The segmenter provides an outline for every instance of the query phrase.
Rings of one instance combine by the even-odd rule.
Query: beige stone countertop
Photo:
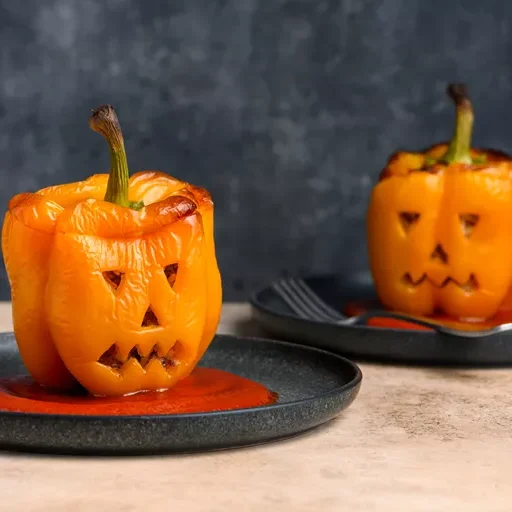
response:
[[[58,457],[0,453],[0,512],[102,512],[163,511],[186,512],[282,512],[371,512],[375,511],[412,512],[512,512],[512,369],[480,370],[419,369],[360,364],[364,376],[360,394],[354,403],[336,419],[319,429],[294,439],[260,446],[198,455],[108,458]],[[250,321],[249,307],[244,304],[225,304],[220,332],[236,332],[251,335],[263,334]],[[0,306],[0,329],[11,330],[10,305],[3,302]]]

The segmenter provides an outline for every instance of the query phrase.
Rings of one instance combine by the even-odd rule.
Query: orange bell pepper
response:
[[[145,171],[129,176],[123,138],[117,117],[112,107],[104,105],[95,110],[90,120],[90,127],[104,136],[109,143],[111,154],[111,174],[96,174],[84,181],[45,188],[35,193],[23,193],[12,198],[5,216],[2,234],[3,257],[11,287],[14,331],[23,361],[33,378],[42,385],[58,388],[69,388],[79,383],[94,395],[117,396],[140,391],[167,389],[191,372],[211,342],[219,322],[222,298],[221,281],[215,254],[213,226],[213,204],[208,192],[159,172]]]
[[[430,315],[437,312],[461,319],[487,319],[495,314],[505,299],[512,280],[512,162],[509,156],[499,151],[470,149],[473,120],[472,107],[464,87],[460,85],[451,85],[448,90],[457,107],[456,127],[451,143],[434,146],[424,152],[415,153],[399,152],[391,157],[371,195],[367,216],[367,237],[370,266],[378,296],[383,305],[389,309],[416,315]]]

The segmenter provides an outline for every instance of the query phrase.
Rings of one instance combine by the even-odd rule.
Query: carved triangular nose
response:
[[[447,264],[448,262],[448,255],[444,249],[443,248],[441,244],[437,244],[435,248],[430,257],[431,260],[437,260],[443,263],[443,264]]]

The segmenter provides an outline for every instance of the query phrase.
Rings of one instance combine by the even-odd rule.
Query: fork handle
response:
[[[441,326],[433,322],[430,322],[426,320],[422,320],[411,316],[390,312],[383,310],[369,310],[361,314],[353,317],[349,317],[348,320],[343,320],[339,323],[348,323],[352,325],[368,325],[368,321],[383,318],[387,318],[429,329],[440,331],[444,330]]]

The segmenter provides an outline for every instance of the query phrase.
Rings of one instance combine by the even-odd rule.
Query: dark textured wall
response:
[[[340,271],[365,268],[364,217],[370,188],[389,153],[399,147],[420,148],[450,135],[453,110],[443,93],[448,80],[468,83],[476,109],[475,143],[512,150],[512,134],[509,128],[512,111],[512,1],[387,0],[148,0],[0,0],[0,202],[3,208],[12,194],[81,178],[108,169],[108,154],[103,140],[87,128],[90,109],[105,101],[115,105],[125,132],[131,170],[158,169],[210,189],[216,203],[216,240],[227,300],[243,298],[254,285],[283,273]],[[10,296],[5,274],[1,274],[0,299]]]

